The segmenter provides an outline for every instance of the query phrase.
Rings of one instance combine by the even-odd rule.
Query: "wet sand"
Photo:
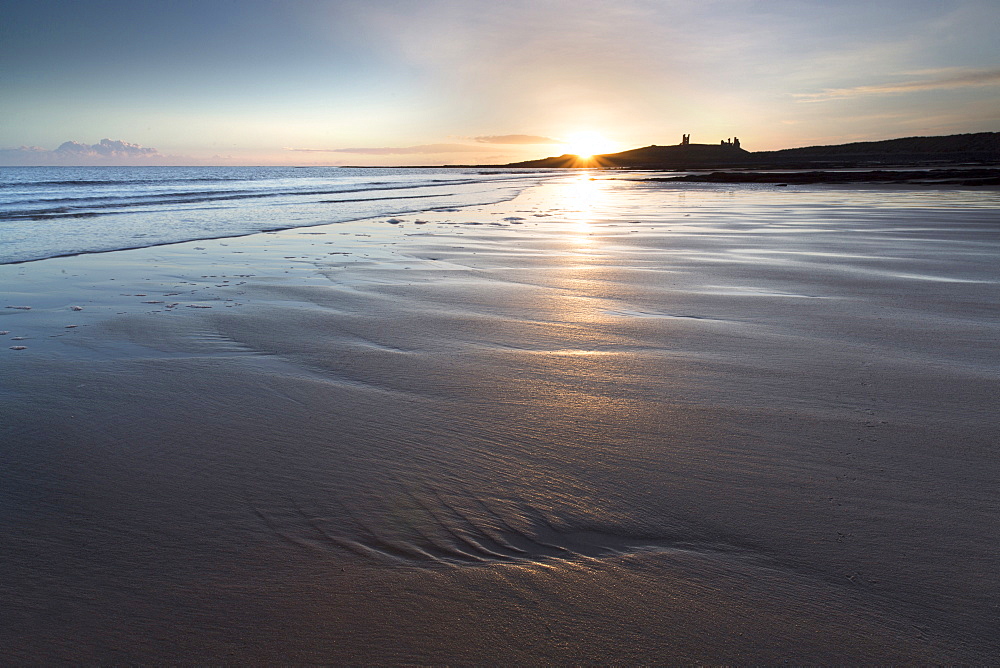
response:
[[[9,663],[101,662],[485,664],[490,663],[991,663],[1000,653],[995,631],[1000,593],[996,404],[1000,393],[998,192],[864,187],[678,186],[583,178],[531,188],[514,201],[496,205],[0,267],[0,306],[2,518],[0,525],[0,653]]]

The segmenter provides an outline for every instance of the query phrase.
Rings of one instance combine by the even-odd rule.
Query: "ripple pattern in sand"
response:
[[[577,524],[566,518],[554,518],[524,502],[497,499],[487,500],[465,495],[446,496],[424,488],[420,493],[408,493],[395,497],[389,506],[359,508],[336,502],[325,508],[291,502],[283,508],[252,508],[255,515],[281,540],[312,551],[348,551],[369,559],[398,566],[425,567],[525,564],[607,557],[642,552],[677,552],[711,554],[756,554],[752,547],[727,539],[705,527],[677,527],[659,532],[595,522],[591,525]]]

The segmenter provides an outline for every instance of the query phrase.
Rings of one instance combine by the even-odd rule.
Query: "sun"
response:
[[[595,131],[579,131],[568,136],[565,142],[568,153],[576,155],[581,158],[588,159],[594,155],[612,152],[617,148],[616,143],[608,139],[601,134]]]

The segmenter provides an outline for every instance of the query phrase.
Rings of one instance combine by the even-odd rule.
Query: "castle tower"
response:
[[[690,134],[683,134],[682,137],[682,141],[680,145],[685,146],[689,145]]]

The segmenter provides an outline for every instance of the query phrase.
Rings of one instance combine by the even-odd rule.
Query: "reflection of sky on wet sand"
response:
[[[551,229],[558,244],[552,253],[553,273],[550,284],[557,298],[551,301],[553,320],[584,325],[597,323],[605,319],[610,302],[606,297],[606,285],[602,279],[606,273],[606,267],[613,260],[603,247],[602,220],[608,215],[607,208],[614,183],[586,170],[554,189],[557,217]],[[578,342],[568,341],[566,346],[558,349],[580,355],[589,350],[595,353],[606,354],[607,350],[596,349],[593,341],[586,347],[577,347]]]
[[[104,292],[134,308],[152,294],[194,274],[255,274],[246,284],[204,291],[212,309],[130,314],[50,340],[66,314],[57,308],[4,314],[9,321],[55,318],[48,345],[69,355],[71,337],[109,352],[94,371],[80,355],[12,358],[6,410],[23,424],[10,451],[33,475],[18,484],[65,490],[65,506],[36,506],[38,521],[17,525],[7,553],[48,601],[87,600],[92,633],[70,630],[76,642],[105,642],[127,615],[105,586],[125,571],[146,608],[121,635],[150,637],[165,657],[174,649],[155,630],[178,627],[198,638],[208,622],[228,631],[234,618],[277,647],[298,659],[367,657],[386,663],[476,662],[486,645],[514,663],[583,663],[626,655],[643,664],[679,654],[673,641],[722,649],[708,662],[731,663],[745,656],[854,663],[892,647],[903,663],[985,662],[985,651],[942,652],[912,622],[939,630],[948,647],[996,649],[991,618],[996,525],[976,500],[996,498],[990,424],[998,380],[996,222],[983,205],[995,195],[923,193],[677,189],[576,175],[507,203],[469,211],[419,214],[428,224],[370,222],[314,229],[344,240],[332,260],[323,241],[294,232],[230,240],[207,257],[172,247],[26,266],[24,272],[132,262]],[[155,593],[193,581],[207,600],[229,595],[232,604],[190,611]],[[323,644],[276,616],[312,624]],[[335,236],[365,224],[372,237]],[[305,281],[288,268],[319,268]],[[732,646],[735,627],[753,644]],[[51,531],[87,539],[52,542]],[[34,629],[38,619],[20,618],[17,629]],[[88,513],[64,511],[84,498]],[[489,225],[517,214],[520,225]],[[240,307],[222,307],[238,290]],[[60,278],[64,291],[83,284]]]
[[[565,188],[563,193],[565,214],[568,221],[575,223],[579,232],[588,230],[586,224],[594,220],[595,212],[607,199],[607,181],[599,178],[589,171],[583,171],[572,180]]]

